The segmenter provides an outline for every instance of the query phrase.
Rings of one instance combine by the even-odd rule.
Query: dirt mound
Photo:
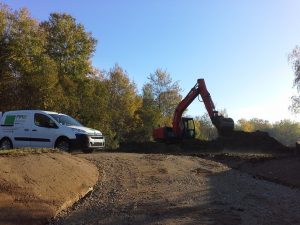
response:
[[[257,132],[252,132],[234,131],[230,136],[220,137],[215,140],[207,141],[196,139],[183,140],[179,140],[176,142],[163,143],[153,142],[132,142],[122,143],[117,151],[125,152],[142,153],[160,153],[183,154],[187,154],[202,153],[234,151],[235,152],[253,152],[276,153],[290,153],[292,149],[288,148],[272,137],[266,132],[256,131]]]
[[[228,148],[231,150],[249,150],[253,152],[257,151],[270,152],[279,153],[283,151],[288,151],[288,148],[274,138],[270,136],[267,132],[258,131],[254,132],[234,131],[231,136],[225,137],[219,137],[217,140],[219,141],[223,148]]]
[[[218,154],[202,154],[197,155],[198,157],[215,161],[226,165],[231,168],[233,168],[252,175],[257,178],[266,180],[285,185],[294,188],[300,188],[300,155],[285,155],[263,154],[234,153],[220,153]]]
[[[98,172],[96,167],[86,160],[71,155],[66,153],[58,153],[26,154],[19,155],[17,154],[0,156],[0,224],[45,224],[50,218],[55,216],[61,210],[71,205],[90,190],[95,184],[98,178]]]

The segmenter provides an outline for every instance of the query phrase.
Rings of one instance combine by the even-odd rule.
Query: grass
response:
[[[18,149],[2,150],[0,150],[0,156],[20,155],[34,154],[51,153],[56,153],[60,152],[60,151],[56,149],[44,148],[22,148]]]

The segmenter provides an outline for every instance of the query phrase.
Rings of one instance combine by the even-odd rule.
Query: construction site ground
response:
[[[56,151],[42,149],[33,151],[29,150],[13,150],[4,155],[1,150],[0,159],[0,225],[32,225],[45,224],[59,212],[64,209],[72,205],[88,193],[98,180],[98,170],[93,164],[86,160],[69,154]]]
[[[128,149],[116,152],[100,152],[89,154],[77,154],[76,156],[89,160],[97,166],[99,173],[99,179],[92,192],[69,209],[61,212],[50,224],[167,224],[284,224],[300,224],[300,158],[291,151],[280,154],[260,153],[250,153],[226,152],[202,153],[193,151],[187,152],[175,148],[171,150],[146,152],[145,149],[133,150],[134,153],[128,153]]]

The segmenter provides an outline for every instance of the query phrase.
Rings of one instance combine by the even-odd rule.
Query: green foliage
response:
[[[160,121],[162,125],[171,126],[174,112],[178,104],[181,100],[182,96],[180,95],[181,89],[179,86],[178,82],[173,82],[171,77],[169,73],[158,68],[155,72],[148,77],[149,82],[144,85],[149,89],[148,94],[152,93],[151,94],[157,109],[160,113]]]
[[[295,146],[296,141],[298,141],[300,136],[300,124],[289,120],[281,120],[281,121],[274,123],[271,130],[269,131],[270,135],[274,137],[282,143],[288,146]]]
[[[236,126],[236,130],[240,130],[248,132],[252,132],[258,130],[268,132],[271,136],[275,138],[282,143],[288,146],[294,146],[296,141],[299,139],[300,135],[300,124],[296,122],[293,122],[289,120],[282,120],[278,122],[271,124],[269,121],[256,118],[255,118],[248,120],[244,119],[240,119],[237,124]]]
[[[143,86],[141,100],[142,102],[140,107],[136,112],[136,121],[138,125],[136,128],[134,133],[135,141],[147,141],[152,140],[152,134],[153,128],[157,127],[161,125],[171,126],[174,112],[176,107],[181,100],[180,89],[178,82],[173,82],[169,73],[158,68],[155,72],[148,77],[149,81]]]
[[[296,46],[290,54],[289,53],[288,59],[291,64],[294,71],[294,87],[296,87],[298,91],[299,94],[300,90],[300,47],[298,46]],[[300,111],[300,96],[298,95],[296,95],[291,97],[292,103],[290,107],[289,108],[291,111],[295,113],[299,113]]]
[[[139,125],[137,128],[136,132],[137,140],[140,141],[147,141],[152,140],[152,134],[153,128],[157,127],[159,125],[161,116],[160,111],[157,106],[152,91],[151,85],[149,83],[144,85],[143,89],[142,98],[142,104],[138,111],[137,110],[137,115],[139,119]]]
[[[31,108],[52,108],[56,103],[47,97],[53,92],[57,75],[56,70],[56,66],[49,56],[43,54],[45,49],[46,38],[37,21],[31,18],[27,10],[22,8],[20,11],[13,12],[3,5],[0,9],[0,17],[4,18],[4,22],[2,21],[2,28],[0,44],[1,53],[0,64],[0,74],[1,78],[0,91],[0,97],[3,103],[0,109],[1,110],[20,108],[26,109]],[[35,99],[31,98],[33,93],[35,94]],[[52,94],[54,100],[56,96]]]
[[[80,113],[78,109],[79,109],[83,102],[86,92],[85,88],[89,88],[89,84],[85,85],[86,79],[89,74],[93,73],[93,69],[90,60],[95,50],[96,40],[92,37],[90,33],[86,32],[82,24],[77,24],[75,18],[67,14],[52,13],[48,21],[44,21],[40,25],[46,35],[46,47],[45,52],[56,64],[59,81],[57,86],[61,91],[59,110],[70,114],[76,116]]]
[[[87,33],[84,28],[83,24],[77,24],[75,18],[67,14],[51,13],[49,20],[41,23],[41,27],[45,30],[47,38],[47,46],[46,51],[51,58],[55,60],[58,66],[58,70],[59,76],[67,76],[73,79],[81,79],[87,74],[91,73],[92,67],[90,61],[91,56],[95,50],[96,41],[91,35],[91,33]]]
[[[107,121],[104,122],[108,124],[111,131],[110,136],[111,146],[116,147],[120,142],[127,141],[131,141],[135,140],[134,135],[138,122],[138,118],[136,113],[139,108],[141,104],[141,101],[137,94],[137,92],[135,84],[129,80],[127,73],[119,66],[117,64],[114,68],[109,71],[106,78],[104,82],[106,86],[108,94],[108,101],[105,103],[108,105],[107,112],[109,116]]]
[[[248,132],[252,132],[258,130],[268,132],[271,128],[272,130],[272,126],[269,121],[256,118],[253,118],[249,120],[243,119],[238,120],[235,128],[237,129],[235,130],[242,130]]]
[[[196,134],[196,138],[203,140],[212,140],[216,138],[217,138],[218,134],[216,129],[213,125],[209,116],[206,112],[205,114],[200,117],[196,117],[194,121],[195,123]]]

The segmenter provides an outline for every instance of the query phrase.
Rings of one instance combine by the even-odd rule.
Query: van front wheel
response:
[[[65,152],[69,152],[70,150],[70,141],[66,138],[59,138],[56,142],[55,148],[59,149],[60,150]]]

